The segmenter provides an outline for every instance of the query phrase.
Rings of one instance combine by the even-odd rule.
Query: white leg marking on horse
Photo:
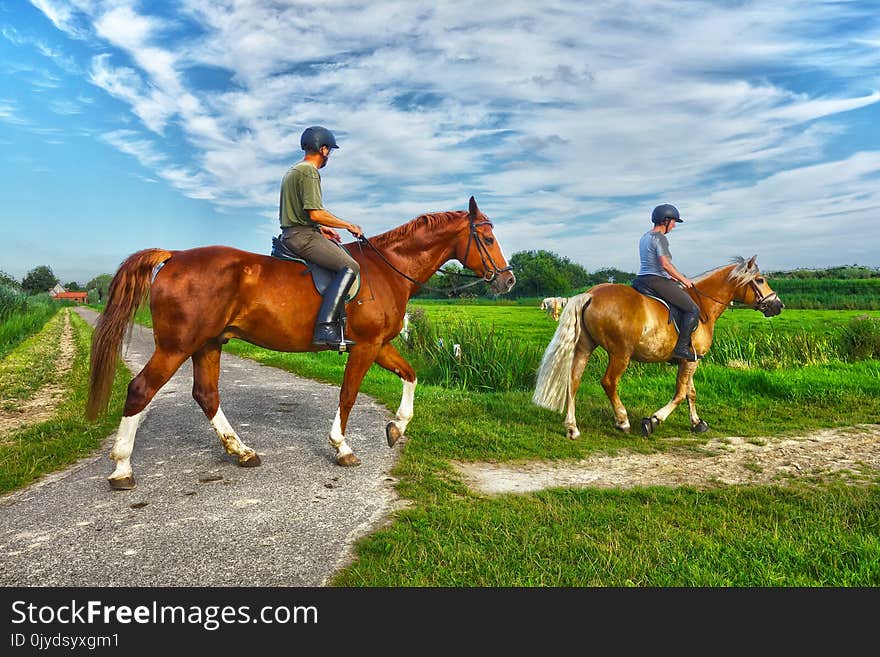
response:
[[[337,458],[354,452],[346,443],[345,436],[342,434],[340,412],[338,408],[331,430],[329,437],[329,442],[337,451]]]
[[[107,479],[123,479],[132,475],[130,457],[133,450],[135,435],[146,409],[132,416],[122,417],[116,435],[113,447],[109,457],[115,461],[117,467]]]
[[[666,420],[671,413],[678,406],[678,402],[670,401],[669,403],[654,413],[654,414],[661,422]]]
[[[243,443],[227,419],[219,405],[217,411],[210,422],[221,441],[227,453],[241,458],[252,456],[255,452]]]
[[[417,379],[412,382],[403,381],[403,389],[401,401],[395,417],[398,428],[401,434],[405,434],[406,428],[414,413],[414,394],[417,383]]]

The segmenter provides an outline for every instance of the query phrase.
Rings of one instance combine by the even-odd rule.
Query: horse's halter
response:
[[[483,276],[461,272],[448,272],[442,269],[436,271],[440,273],[478,279],[468,283],[452,287],[448,289],[442,289],[429,286],[401,271],[396,267],[362,235],[358,241],[365,243],[395,272],[407,280],[427,290],[445,293],[449,296],[453,296],[462,290],[483,282],[491,283],[500,273],[512,270],[512,266],[500,268],[496,265],[486,246],[481,240],[475,228],[485,225],[493,227],[492,221],[487,220],[475,223],[473,216],[469,214],[469,236],[462,262],[465,267],[471,244],[475,242],[480,256],[484,271]]]
[[[484,272],[481,280],[488,282],[492,282],[499,274],[514,269],[511,265],[501,268],[496,265],[487,247],[477,232],[477,227],[486,225],[494,227],[491,221],[487,219],[485,221],[475,222],[473,217],[469,213],[469,229],[470,233],[464,255],[461,261],[465,267],[472,242],[477,245],[477,250],[480,256]]]
[[[753,291],[755,297],[755,301],[752,307],[757,310],[765,314],[770,304],[779,300],[776,291],[764,296],[754,278],[749,281],[749,285]]]

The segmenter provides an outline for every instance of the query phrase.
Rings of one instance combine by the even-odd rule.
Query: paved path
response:
[[[226,453],[208,421],[191,396],[192,375],[190,361],[157,394],[139,430],[131,459],[138,488],[130,491],[112,491],[105,480],[114,467],[109,457],[110,440],[94,455],[27,488],[0,498],[0,586],[321,586],[352,557],[352,542],[384,521],[396,503],[390,471],[400,448],[388,449],[384,434],[388,410],[360,394],[348,424],[347,439],[363,465],[349,469],[336,465],[327,437],[337,407],[338,389],[224,353],[220,379],[221,407],[243,440],[263,458],[261,468],[241,468]],[[154,351],[151,331],[136,325],[122,357],[136,374]],[[98,315],[79,307],[79,314],[92,324]]]

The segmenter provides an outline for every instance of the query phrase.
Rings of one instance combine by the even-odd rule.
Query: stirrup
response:
[[[703,357],[696,353],[692,346],[688,346],[690,347],[685,347],[686,355],[682,355],[681,353],[677,353],[677,349],[673,349],[672,356],[670,362],[674,362],[680,360],[685,360],[689,362],[695,362]]]
[[[356,343],[345,338],[344,333],[344,321],[338,322],[328,322],[319,324],[316,328],[313,334],[312,344],[315,346],[327,346],[335,349],[339,353],[347,352]]]

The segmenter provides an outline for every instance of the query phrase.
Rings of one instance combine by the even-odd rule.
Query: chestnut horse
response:
[[[566,305],[555,333],[543,356],[532,401],[542,407],[566,413],[564,423],[569,438],[576,439],[580,436],[575,417],[575,399],[587,361],[595,348],[600,345],[608,354],[609,362],[601,384],[612,405],[616,428],[626,433],[630,431],[629,417],[617,393],[619,380],[631,361],[646,362],[670,362],[678,333],[669,320],[669,310],[660,301],[642,294],[628,285],[603,283],[570,299]],[[754,255],[749,261],[737,257],[732,264],[717,268],[693,279],[695,287],[689,291],[701,309],[700,324],[692,335],[692,343],[698,355],[703,356],[711,346],[715,322],[734,300],[751,306],[768,317],[778,315],[785,306],[758,270]],[[692,431],[705,432],[709,426],[697,414],[693,377],[699,361],[679,360],[675,394],[670,402],[642,421],[642,434],[648,436],[687,397]]]
[[[98,322],[92,341],[89,397],[85,414],[91,420],[106,409],[123,338],[140,304],[149,296],[156,349],[144,368],[130,381],[122,418],[110,456],[117,466],[108,479],[112,488],[129,490],[135,486],[130,460],[137,428],[148,403],[186,360],[193,358],[193,396],[204,412],[228,453],[237,457],[240,466],[260,466],[260,456],[242,442],[220,408],[218,386],[222,344],[234,337],[275,351],[312,352],[328,348],[311,345],[313,325],[321,300],[303,264],[221,246],[212,246],[178,251],[147,248],[128,257],[111,280],[107,305]],[[394,420],[385,427],[388,444],[392,447],[412,420],[416,373],[391,343],[401,330],[409,298],[448,260],[455,259],[486,281],[493,293],[506,293],[515,285],[515,277],[494,235],[492,225],[471,196],[468,210],[426,214],[348,249],[361,266],[362,285],[347,309],[346,335],[356,342],[348,354],[336,414],[329,436],[338,465],[351,466],[361,463],[345,440],[346,425],[363,378],[373,362],[401,377],[403,385],[402,399]]]

